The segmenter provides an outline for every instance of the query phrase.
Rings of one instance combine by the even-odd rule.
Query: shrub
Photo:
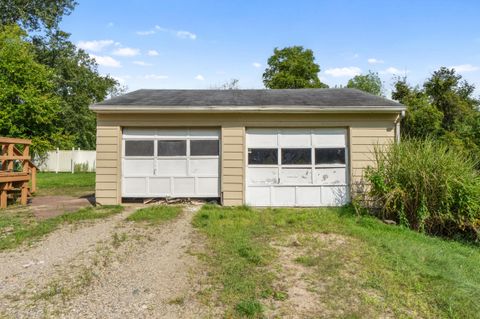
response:
[[[395,220],[401,224],[421,232],[437,235],[452,237],[460,236],[478,240],[480,235],[480,177],[475,168],[477,164],[472,158],[465,154],[449,148],[446,144],[432,140],[424,140],[410,139],[399,144],[391,145],[387,151],[375,150],[376,167],[367,169],[366,178],[370,185],[369,195],[373,202],[374,211],[382,218]]]

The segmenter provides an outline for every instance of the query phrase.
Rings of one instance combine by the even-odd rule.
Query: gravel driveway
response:
[[[197,295],[201,293],[202,282],[205,275],[195,253],[202,251],[201,238],[191,227],[191,217],[201,206],[186,206],[180,217],[174,220],[158,226],[149,226],[125,221],[125,217],[135,210],[131,206],[125,212],[108,219],[78,226],[67,226],[53,233],[34,247],[22,251],[6,252],[0,253],[0,317],[25,318],[42,318],[49,317],[72,318],[199,318],[215,316],[208,308],[197,301]]]

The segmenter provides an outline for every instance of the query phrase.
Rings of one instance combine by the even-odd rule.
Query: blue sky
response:
[[[78,0],[79,4],[71,15],[64,18],[62,28],[71,34],[72,41],[96,57],[101,74],[109,74],[128,86],[129,91],[141,88],[213,88],[233,78],[239,79],[240,88],[263,88],[262,75],[268,58],[276,47],[299,45],[312,49],[321,68],[320,78],[331,86],[344,84],[354,75],[372,70],[380,73],[388,92],[394,75],[406,75],[413,84],[422,83],[424,79],[441,66],[454,67],[470,82],[480,87],[480,1],[449,1],[445,0],[427,1],[384,0],[380,1],[357,0],[315,1],[298,0],[294,1],[200,0],[194,1],[168,0],[146,1]]]

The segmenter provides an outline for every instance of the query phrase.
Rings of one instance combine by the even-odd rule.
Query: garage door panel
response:
[[[279,136],[279,147],[309,147],[311,144],[311,131],[308,129],[281,129]]]
[[[314,129],[312,132],[312,146],[315,147],[345,147],[346,143],[346,129],[330,129],[326,130]]]
[[[154,159],[125,159],[123,162],[123,174],[125,177],[132,176],[152,176],[154,169]]]
[[[248,169],[247,178],[247,184],[258,185],[270,185],[278,183],[279,173],[278,174],[279,169],[276,167],[256,167]]]
[[[152,128],[153,129],[137,128],[126,128],[123,130],[123,134],[124,138],[150,138],[155,135],[156,130]]]
[[[272,206],[296,206],[296,200],[295,187],[290,187],[281,186],[277,187],[273,187],[272,190]]]
[[[197,178],[198,194],[203,195],[208,195],[217,194],[219,190],[218,180],[219,179],[215,178],[201,177],[203,178]]]
[[[248,129],[247,142],[248,147],[277,147],[278,143],[278,130],[274,129]]]
[[[150,177],[149,180],[149,188],[148,193],[153,195],[160,196],[170,196],[172,192],[171,189],[171,181],[170,177],[159,178],[157,177]]]
[[[157,138],[164,138],[166,139],[184,137],[185,139],[188,135],[188,129],[157,129],[156,132]]]
[[[267,187],[252,187],[247,190],[247,204],[258,206],[270,206],[270,200],[271,192],[270,187],[266,186]]]
[[[175,196],[194,196],[195,192],[195,179],[192,177],[177,177],[173,178],[173,190],[174,194],[178,194]]]
[[[190,174],[194,176],[200,176],[204,175],[213,176],[218,176],[219,174],[218,159],[212,159],[205,158],[201,159],[191,159],[190,162]]]
[[[316,168],[315,173],[315,182],[316,184],[327,185],[345,185],[346,183],[346,169],[344,168]]]
[[[158,159],[157,162],[157,175],[160,176],[187,176],[187,160],[185,159]]]
[[[292,184],[296,185],[301,184],[311,184],[312,182],[312,169],[310,168],[282,168],[281,171],[280,176],[280,180],[282,184]]]
[[[128,178],[124,178],[123,189],[125,194],[126,193],[136,195],[142,195],[146,193],[147,191],[147,178],[145,177],[130,177]]]
[[[319,187],[297,187],[296,190],[296,205],[299,206],[320,206],[321,204],[321,188]]]
[[[322,187],[321,190],[322,204],[328,206],[341,206],[346,204],[347,202],[347,190],[345,186],[341,186],[337,187]]]

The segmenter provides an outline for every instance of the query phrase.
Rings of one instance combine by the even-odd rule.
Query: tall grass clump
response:
[[[449,148],[446,144],[432,140],[409,139],[397,144],[391,145],[388,150],[375,149],[376,166],[366,170],[366,178],[370,185],[370,198],[373,202],[374,211],[382,218],[395,220],[401,224],[421,232],[429,234],[478,240],[480,236],[480,174],[475,168],[477,163],[469,156]]]

